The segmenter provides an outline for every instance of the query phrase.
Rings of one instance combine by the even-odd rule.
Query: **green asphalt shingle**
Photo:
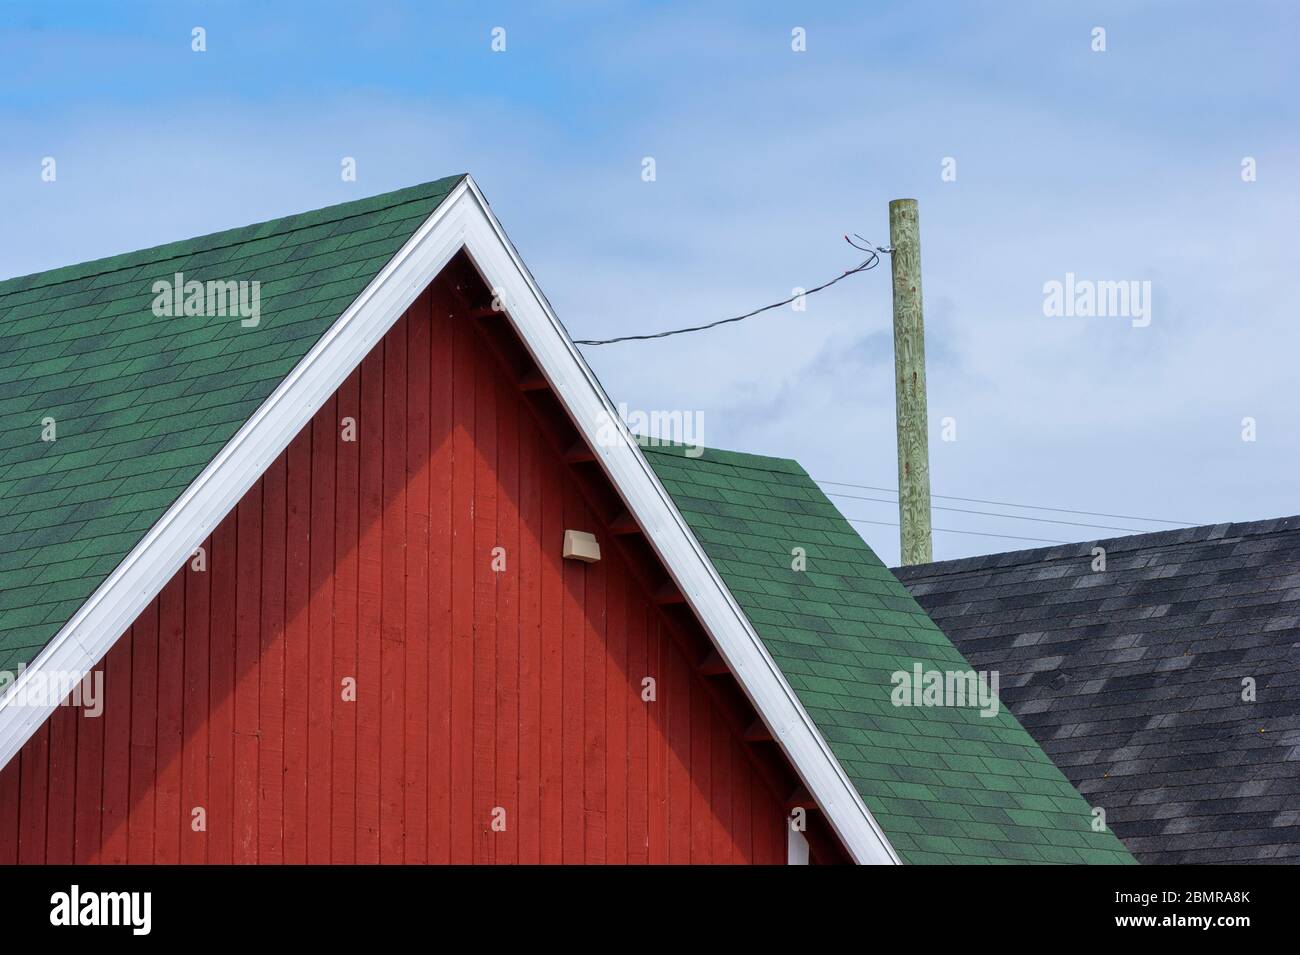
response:
[[[454,177],[383,195],[177,243],[0,282],[0,671],[30,662],[149,530],[462,178]],[[992,719],[962,708],[893,707],[890,674],[919,662],[928,669],[969,669],[963,659],[796,462],[716,451],[689,459],[679,449],[646,448],[647,457],[899,854],[908,862],[1132,862],[1131,857],[1111,834],[1092,832],[1090,808],[1005,707]],[[238,318],[155,317],[153,283],[181,271],[187,279],[261,282],[261,322],[256,328],[242,328]],[[806,570],[790,569],[794,547],[807,551]],[[43,420],[56,421],[57,441],[41,441]]]
[[[901,858],[909,863],[1132,863],[1134,859],[1111,832],[1093,832],[1093,810],[1004,705],[991,717],[971,706],[893,706],[891,674],[921,665],[924,671],[967,671],[972,668],[802,468],[794,461],[714,450],[689,458],[681,448],[645,445],[644,454]],[[806,569],[793,570],[795,547],[806,553]]]
[[[162,246],[0,282],[0,671],[29,662],[101,583],[459,182],[459,175],[386,194]],[[261,323],[246,329],[237,317],[158,317],[153,314],[153,283],[179,274],[201,281],[259,281]],[[57,440],[42,441],[42,422],[55,420]]]

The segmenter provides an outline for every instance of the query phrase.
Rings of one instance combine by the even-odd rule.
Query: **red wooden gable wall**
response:
[[[103,661],[106,701],[102,719],[62,706],[0,773],[0,863],[785,862],[785,792],[775,792],[668,628],[668,616],[610,541],[559,452],[545,441],[524,394],[448,291],[434,285],[406,314],[205,542],[206,571],[180,570]],[[597,532],[604,559],[591,565],[560,559],[565,528]],[[657,680],[655,701],[641,699],[644,677]],[[357,441],[341,440],[345,418],[356,420]],[[194,808],[205,810],[206,830],[194,831]],[[504,548],[505,571],[492,569],[496,547]],[[355,702],[342,698],[347,678],[355,679]],[[497,809],[504,810],[504,832],[491,826]]]

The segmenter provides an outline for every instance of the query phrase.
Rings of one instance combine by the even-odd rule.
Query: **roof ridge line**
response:
[[[1007,567],[1043,563],[1078,555],[1077,550],[1117,542],[1125,545],[1122,550],[1128,551],[1147,547],[1178,546],[1204,542],[1278,534],[1300,529],[1300,514],[1283,517],[1237,522],[1224,522],[1105,538],[1097,538],[1017,551],[1006,551],[914,565],[904,565],[889,569],[901,579],[917,580],[993,568],[1003,569]]]
[[[807,472],[797,459],[722,448],[711,446],[704,446],[702,450],[706,453],[711,451],[723,454],[774,461],[778,461],[796,466],[807,476]],[[659,442],[655,444],[646,444],[647,438],[633,433],[633,437],[642,451],[676,455],[674,450],[689,447],[689,445]],[[742,462],[725,462],[719,461],[714,463],[723,463],[733,466],[770,473],[789,473]],[[691,460],[699,460],[702,455]]]

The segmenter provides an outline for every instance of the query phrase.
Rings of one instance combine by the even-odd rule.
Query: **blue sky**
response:
[[[921,207],[934,491],[940,494],[1201,523],[1299,513],[1300,391],[1298,380],[1300,276],[1291,242],[1300,208],[1300,8],[1292,3],[818,3],[474,3],[169,3],[6,3],[0,7],[0,276],[16,275],[290,213],[464,171],[473,173],[574,337],[603,337],[718,319],[786,296],[856,263],[839,236],[852,230],[884,243],[889,199],[912,195]],[[587,351],[609,394],[634,408],[702,411],[707,444],[798,458],[816,478],[892,488],[896,484],[888,272],[881,268],[810,299],[807,313],[781,312],[711,333]],[[1091,280],[1152,282],[1152,322],[1043,316],[1043,285],[1070,272]],[[937,527],[1051,540],[1089,540],[1121,531],[936,510]],[[936,531],[936,558],[1019,548],[1033,542]],[[992,507],[942,498],[940,505],[1147,530],[1164,524]],[[887,562],[897,561],[897,529],[864,522],[860,531]],[[844,512],[869,521],[897,521],[891,504],[841,498]],[[357,158],[358,182],[340,181],[340,157]],[[58,159],[57,182],[40,181],[42,157]],[[207,30],[207,52],[190,50],[192,27]],[[641,181],[642,157],[656,158],[657,181]],[[807,52],[791,51],[792,28],[806,29]],[[495,26],[506,28],[506,52],[489,49]],[[956,419],[956,441],[940,440],[942,418]],[[1242,158],[1255,158],[1257,181],[1242,181]],[[1256,441],[1241,440],[1243,417],[1256,419]],[[1106,29],[1106,52],[1090,49],[1096,26]],[[956,159],[956,180],[940,179],[944,157]]]

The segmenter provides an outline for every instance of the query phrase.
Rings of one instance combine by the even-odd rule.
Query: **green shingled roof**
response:
[[[0,282],[0,671],[32,660],[460,181],[455,177],[375,197],[156,248]],[[677,449],[647,448],[647,456],[895,848],[908,862],[1132,862],[1113,835],[1092,832],[1090,808],[1006,709],[987,719],[973,709],[892,707],[890,674],[919,662],[931,669],[968,669],[964,660],[798,465],[791,461],[714,451],[692,460]],[[261,322],[244,328],[237,318],[156,317],[153,283],[179,272],[188,279],[261,282]],[[793,547],[807,550],[807,570],[791,570]],[[53,418],[58,439],[42,441],[42,422]]]
[[[374,197],[163,246],[0,282],[0,669],[10,670],[31,660],[119,563],[462,178],[458,176]],[[155,317],[153,283],[178,273],[199,281],[258,280],[262,318],[256,327],[242,327],[238,318]],[[42,420],[55,419],[56,441],[42,441]]]
[[[891,674],[922,664],[924,670],[965,671],[971,667],[795,461],[710,450],[693,459],[678,448],[645,446],[646,457],[897,852],[909,863],[1133,863],[1131,855],[1111,832],[1093,832],[1091,808],[1005,706],[988,718],[972,707],[893,706]],[[792,570],[795,547],[806,551],[806,570]]]

